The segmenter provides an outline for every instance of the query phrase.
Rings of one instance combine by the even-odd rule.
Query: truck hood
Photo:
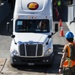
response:
[[[15,33],[15,39],[14,37],[16,43],[17,42],[19,41],[24,42],[41,42],[42,43],[46,41],[46,38],[48,38],[48,35],[47,34],[43,34],[39,33],[40,34],[36,33],[23,33],[25,34],[21,33],[17,33],[16,35]]]

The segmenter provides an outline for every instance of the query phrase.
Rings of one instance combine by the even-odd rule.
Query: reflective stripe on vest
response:
[[[67,58],[63,64],[63,67],[73,67],[75,65],[75,61],[73,61],[68,58]]]
[[[71,53],[69,45],[67,43],[66,47],[67,51],[67,55],[68,59],[67,57],[64,63],[63,62],[63,67],[71,67],[75,66],[75,61],[74,61],[69,58],[71,55]]]
[[[58,6],[62,5],[61,4],[61,1],[58,1]]]

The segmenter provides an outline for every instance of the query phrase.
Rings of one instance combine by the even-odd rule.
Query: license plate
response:
[[[34,63],[28,63],[28,65],[34,65]]]

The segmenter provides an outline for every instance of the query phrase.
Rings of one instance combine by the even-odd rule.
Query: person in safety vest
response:
[[[58,0],[57,3],[58,6],[61,6],[61,0]]]
[[[74,40],[74,36],[72,32],[68,31],[65,35],[65,37],[68,42],[69,43],[65,45],[63,51],[62,55],[63,53],[61,60],[59,68],[59,73],[62,73],[63,71],[63,75],[75,75],[75,42],[72,40]]]
[[[61,0],[57,0],[57,7],[59,14],[60,20],[62,17],[61,18],[62,13],[62,4]]]

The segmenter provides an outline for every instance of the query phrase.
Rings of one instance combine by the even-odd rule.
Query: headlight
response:
[[[44,55],[47,56],[51,54],[51,49],[49,47],[49,49],[45,51]]]
[[[15,49],[13,52],[12,50],[11,56],[19,55],[18,54],[18,53]]]

